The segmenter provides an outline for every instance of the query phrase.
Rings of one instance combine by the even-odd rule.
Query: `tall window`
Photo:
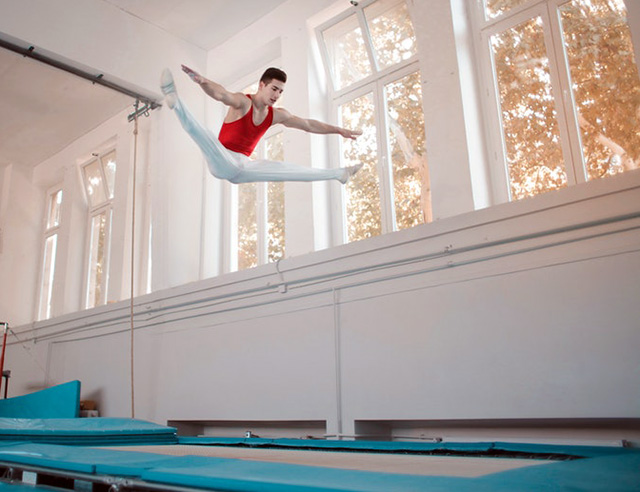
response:
[[[417,44],[408,8],[404,0],[379,0],[361,3],[318,30],[327,70],[331,80],[332,107],[341,126],[363,129],[363,135],[354,141],[341,142],[341,165],[346,166],[364,162],[364,168],[351,179],[344,189],[345,240],[353,241],[396,230],[408,228],[431,220],[431,204],[428,167],[425,152],[425,135],[420,72],[418,68]]]
[[[284,182],[268,182],[266,183],[244,183],[236,186],[238,206],[237,213],[237,261],[238,271],[275,261],[284,258],[285,246]],[[251,157],[253,159],[258,159],[284,161],[283,132],[270,129],[259,143]],[[240,91],[246,94],[254,94],[258,89],[259,82],[255,82]],[[276,107],[280,107],[284,99],[284,95],[276,102]]]
[[[241,270],[270,262],[274,262],[284,257],[284,217],[284,182],[268,182],[266,183],[249,183],[238,185],[238,269]],[[284,157],[282,131],[264,137],[256,149],[251,158],[282,161]]]
[[[109,259],[112,216],[116,167],[116,152],[113,150],[104,154],[95,156],[93,160],[83,166],[82,173],[89,209],[89,222],[88,226],[89,234],[86,272],[85,307],[90,308],[106,303],[107,295],[108,265]]]
[[[38,309],[38,320],[48,319],[51,315],[51,305],[53,289],[53,283],[55,275],[55,265],[58,236],[58,232],[60,224],[60,213],[62,201],[62,189],[57,188],[47,193],[47,202],[45,222],[43,257],[42,266],[39,304]]]
[[[485,0],[479,3],[478,13],[485,47],[491,69],[487,73],[497,120],[501,131],[494,138],[499,168],[504,170],[505,187],[510,199],[519,199],[573,184],[616,174],[640,167],[640,83],[623,0]]]

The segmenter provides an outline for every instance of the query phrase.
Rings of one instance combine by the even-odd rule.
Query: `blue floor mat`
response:
[[[26,395],[0,400],[0,418],[79,418],[81,385],[80,381],[72,381]]]
[[[90,445],[94,446],[107,445],[164,444],[177,444],[176,428],[167,427],[144,421],[124,418],[91,418],[83,419],[79,418],[63,419],[18,419],[0,418],[0,441],[21,441],[54,444],[79,445]]]

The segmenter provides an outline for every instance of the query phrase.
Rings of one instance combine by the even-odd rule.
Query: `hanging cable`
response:
[[[134,117],[134,129],[133,133],[134,137],[133,167],[132,190],[132,206],[131,229],[131,265],[130,278],[131,282],[130,289],[130,377],[131,399],[131,418],[135,418],[135,400],[134,377],[134,286],[135,248],[135,221],[136,199],[137,152],[138,132],[139,99],[136,99]]]

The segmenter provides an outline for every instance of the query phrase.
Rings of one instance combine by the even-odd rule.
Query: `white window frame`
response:
[[[316,35],[328,81],[328,95],[330,102],[330,112],[334,123],[338,125],[338,115],[340,106],[369,93],[373,94],[377,140],[378,163],[377,167],[380,191],[381,223],[381,234],[397,231],[393,177],[393,171],[389,157],[390,147],[388,139],[389,136],[384,86],[420,70],[420,53],[389,67],[378,70],[372,66],[372,74],[339,90],[334,89],[330,58],[322,33],[329,28],[354,15],[354,10],[365,39],[365,45],[370,61],[374,63],[373,43],[368,32],[365,14],[365,9],[378,0],[368,0],[360,2],[317,28]],[[348,242],[348,233],[346,211],[346,190],[342,186],[339,198],[340,218],[337,230],[341,245]],[[342,156],[342,151],[338,148],[338,154]],[[406,5],[411,13],[410,5]]]
[[[102,162],[102,158],[106,155],[116,150],[114,145],[101,152],[92,154],[92,158],[83,163],[79,168],[81,181],[87,206],[87,212],[85,250],[82,298],[82,305],[83,309],[89,309],[107,304],[111,254],[111,238],[113,223],[113,205],[114,199],[107,194],[106,200],[102,203],[98,205],[92,206],[90,197],[87,195],[86,186],[83,174],[84,168],[97,161],[101,164],[99,167],[103,182],[106,186],[107,180]],[[105,262],[103,266],[105,274],[103,275],[100,286],[104,294],[101,304],[94,305],[89,298],[90,277],[91,273],[91,260],[92,222],[94,218],[102,214],[106,212],[107,218],[107,225],[105,235]]]
[[[560,140],[568,186],[588,182],[587,167],[583,161],[582,142],[576,106],[571,85],[570,71],[565,51],[560,14],[560,7],[572,0],[531,0],[493,19],[485,19],[485,0],[476,0],[472,8],[474,29],[479,33],[480,44],[476,53],[481,61],[480,70],[485,97],[483,103],[483,109],[491,121],[488,132],[491,161],[490,171],[492,178],[494,196],[498,203],[512,200],[503,134],[500,102],[491,46],[491,37],[495,34],[505,31],[531,19],[538,17],[542,19],[546,51],[549,59],[549,69],[559,131]]]
[[[37,300],[35,319],[39,321],[51,318],[53,293],[54,287],[57,256],[57,249],[60,240],[61,218],[57,224],[49,226],[48,221],[51,211],[52,200],[55,195],[63,192],[63,187],[61,183],[48,189],[45,195],[46,199],[45,211],[42,228],[43,232],[43,237],[41,249],[41,264],[39,278],[39,294]],[[47,265],[46,253],[48,239],[56,235],[56,251],[53,255],[49,267],[53,270],[49,287],[49,292],[45,293],[45,273]],[[43,299],[46,294],[48,306],[45,313],[43,313],[45,299]],[[62,200],[65,198],[63,194]]]
[[[257,191],[256,213],[257,221],[257,266],[268,263],[268,196],[267,183],[263,182],[256,183]],[[229,250],[229,271],[238,271],[238,226],[239,214],[238,205],[238,185],[230,184],[230,231],[228,244]],[[241,92],[259,80],[263,72],[269,67],[279,67],[279,61],[275,60],[273,62],[264,66],[261,70],[244,77],[237,83],[233,85],[236,91]],[[266,159],[266,141],[270,138],[284,132],[282,127],[272,125],[266,132],[257,144],[255,151],[258,159]]]
[[[268,182],[259,182],[257,188],[257,209],[256,213],[257,219],[258,247],[257,255],[258,261],[258,265],[266,264],[269,262],[268,239],[269,226],[268,205]],[[257,156],[258,159],[268,159],[267,154],[267,147],[266,143],[270,138],[275,137],[279,134],[284,135],[284,129],[281,127],[272,127],[264,135],[256,148]]]

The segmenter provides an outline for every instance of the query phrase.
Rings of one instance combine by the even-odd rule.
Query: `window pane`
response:
[[[62,200],[62,190],[58,190],[49,196],[49,211],[47,221],[47,229],[54,227],[60,226],[60,211]]]
[[[324,31],[323,36],[329,59],[334,86],[338,90],[366,77],[372,73],[371,65],[367,54],[361,29],[356,16],[353,15]]]
[[[344,188],[346,197],[347,235],[349,241],[354,241],[381,234],[381,219],[379,185],[377,166],[378,159],[373,95],[369,93],[340,107],[341,125],[347,128],[361,129],[364,134],[357,139],[343,142],[343,167],[363,163],[364,167],[352,177]]]
[[[514,8],[526,3],[531,0],[485,0],[485,15],[488,19],[492,19],[497,17],[505,13]]]
[[[564,39],[581,135],[583,156],[589,180],[637,168],[640,164],[640,85],[629,28],[626,22],[626,9],[623,0],[574,0],[560,7]]]
[[[85,182],[85,189],[90,202],[91,207],[97,206],[106,201],[107,197],[106,197],[102,174],[100,168],[100,164],[98,160],[94,160],[93,162],[83,167],[83,174]]]
[[[258,242],[257,241],[257,183],[247,183],[238,185],[238,269],[241,270],[253,267],[258,264],[257,257]]]
[[[112,151],[101,158],[101,159],[107,183],[106,182],[110,200],[114,197],[115,180],[116,168],[116,151]]]
[[[379,0],[365,9],[365,13],[376,56],[377,66],[381,69],[391,66],[409,58],[417,53],[417,48],[413,26],[404,0]]]
[[[503,136],[508,167],[511,195],[514,200],[567,186],[567,181],[561,147],[555,106],[550,79],[549,62],[545,47],[541,18],[534,18],[520,25],[493,36],[491,40],[500,98]]]
[[[284,182],[269,182],[267,191],[268,211],[268,261],[273,262],[284,258],[285,248],[285,243],[284,198]]]
[[[416,72],[384,87],[387,106],[388,127],[395,200],[396,225],[398,229],[405,229],[431,220],[430,188],[425,146],[424,117],[422,103],[420,73]]]
[[[55,266],[57,242],[57,234],[54,234],[46,239],[45,244],[41,293],[38,320],[48,319],[51,315],[51,304]]]
[[[274,262],[280,259],[284,258],[285,248],[285,198],[284,191],[285,187],[283,182],[269,182],[267,185],[267,240],[268,262]],[[267,160],[284,161],[283,137],[283,133],[280,132],[265,140]]]
[[[107,259],[106,255],[108,246],[107,241],[107,236],[110,226],[110,211],[105,211],[93,217],[91,221],[89,260],[89,272],[87,296],[86,307],[89,308],[104,304],[106,301],[106,263]]]

